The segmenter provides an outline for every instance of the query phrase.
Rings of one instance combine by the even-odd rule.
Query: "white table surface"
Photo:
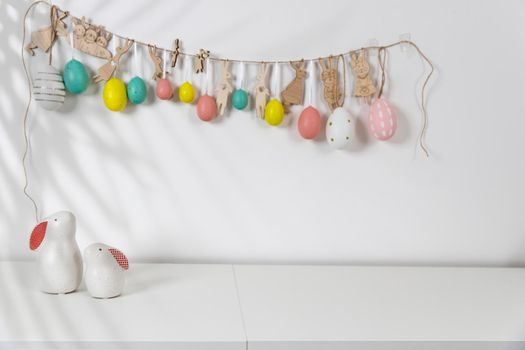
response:
[[[64,343],[64,348],[70,349],[72,345],[83,345],[82,349],[106,349],[116,345],[123,348],[152,349],[156,348],[177,349],[245,349],[245,337],[231,265],[130,264],[124,294],[114,299],[92,299],[83,285],[78,292],[65,295],[48,295],[37,290],[32,263],[10,263],[2,262],[0,268],[0,350],[2,345],[19,346],[20,350],[26,348],[22,341],[30,341],[35,348],[49,347],[49,342]],[[156,347],[144,346],[155,341]]]
[[[107,300],[92,299],[83,287],[76,293],[58,296],[41,293],[35,287],[32,263],[15,263],[1,262],[0,267],[0,349],[75,349],[266,349],[361,349],[365,350],[388,349],[474,349],[478,350],[525,349],[525,269],[509,268],[453,268],[305,266],[134,264],[130,267],[125,293],[118,298]]]

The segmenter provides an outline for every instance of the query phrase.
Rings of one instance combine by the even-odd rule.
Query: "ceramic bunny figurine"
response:
[[[126,256],[118,250],[101,243],[94,243],[87,247],[84,252],[84,258],[86,263],[85,282],[89,293],[95,298],[110,298],[118,296],[122,293],[125,282],[125,270],[128,270],[129,266]]]
[[[33,229],[30,239],[30,250],[37,250],[38,255],[37,260],[37,266],[40,288],[43,292],[55,294],[63,294],[75,291],[78,287],[82,279],[83,265],[81,255],[75,238],[76,224],[75,216],[71,212],[65,211],[60,211],[46,218]]]

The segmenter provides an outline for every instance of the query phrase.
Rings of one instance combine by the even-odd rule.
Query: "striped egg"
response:
[[[390,139],[394,134],[397,128],[398,118],[396,113],[394,109],[389,105],[387,101],[382,98],[380,98],[373,102],[370,108],[369,119],[369,129],[372,135],[377,139],[383,141]]]
[[[33,81],[33,93],[35,101],[43,108],[50,111],[56,110],[62,106],[65,100],[65,94],[66,96],[65,88],[62,76],[58,70],[51,65],[43,64],[37,68],[34,80]]]

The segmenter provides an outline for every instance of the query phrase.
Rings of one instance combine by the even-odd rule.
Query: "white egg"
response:
[[[328,144],[333,148],[342,148],[349,142],[353,139],[355,127],[355,123],[352,117],[349,112],[340,107],[335,109],[328,119],[326,126],[326,136]]]
[[[37,68],[33,82],[33,93],[35,101],[46,110],[56,110],[62,106],[64,102],[66,94],[62,76],[58,70],[52,66],[47,64],[42,64]]]

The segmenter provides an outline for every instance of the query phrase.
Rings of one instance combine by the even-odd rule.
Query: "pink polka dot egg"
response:
[[[378,140],[385,141],[391,138],[394,134],[397,128],[398,119],[397,115],[395,111],[388,103],[385,99],[379,98],[373,102],[370,108],[369,119],[369,129],[371,134]]]

